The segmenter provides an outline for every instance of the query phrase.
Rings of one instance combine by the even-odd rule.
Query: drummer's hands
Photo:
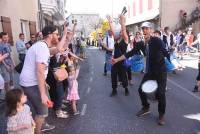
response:
[[[111,61],[112,66],[113,65],[117,63],[118,62],[117,59],[112,58]]]

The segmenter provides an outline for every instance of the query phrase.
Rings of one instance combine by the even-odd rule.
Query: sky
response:
[[[67,0],[66,11],[67,9],[68,13],[99,13],[102,18],[105,18],[106,15],[110,15],[115,17],[119,14],[120,14],[122,10],[124,5],[125,5],[125,0]]]

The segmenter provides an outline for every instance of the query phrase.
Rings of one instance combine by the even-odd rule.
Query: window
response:
[[[25,39],[27,42],[30,38],[30,34],[29,27],[29,22],[25,20],[21,20],[21,32],[24,33]]]
[[[0,23],[0,32],[4,31],[3,30],[1,22]]]
[[[36,34],[37,32],[36,29],[36,22],[32,21],[29,21],[29,25],[30,35],[33,34],[37,35]]]
[[[9,42],[12,46],[13,44],[13,38],[12,34],[11,21],[9,17],[5,17],[1,16],[1,22],[2,26],[1,27],[3,32],[4,32],[8,33],[9,37]]]

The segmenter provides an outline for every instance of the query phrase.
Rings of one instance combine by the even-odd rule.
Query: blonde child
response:
[[[68,99],[71,103],[72,108],[73,112],[74,115],[78,115],[79,113],[79,111],[78,111],[76,106],[77,102],[77,100],[81,99],[80,98],[78,92],[78,83],[77,79],[79,72],[79,67],[75,68],[72,64],[72,66],[68,66],[68,90],[67,101]]]
[[[8,134],[34,134],[34,130],[35,124],[32,117],[29,106],[25,104],[27,100],[27,98],[23,91],[19,89],[14,89],[9,91],[8,91],[6,95],[7,113],[8,118],[7,127]]]

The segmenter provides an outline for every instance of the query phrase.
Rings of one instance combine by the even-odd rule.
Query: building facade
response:
[[[39,28],[40,30],[46,25],[52,24],[58,26],[59,29],[64,23],[66,19],[65,16],[66,9],[65,11],[66,0],[38,0],[38,5],[39,9],[38,16]]]
[[[166,26],[169,26],[172,30],[179,29],[181,24],[180,19],[180,11],[183,10],[186,12],[187,12],[188,18],[189,18],[192,12],[198,5],[196,1],[194,0],[126,0],[126,6],[128,11],[127,15],[127,19],[126,24],[130,32],[134,32],[138,30],[142,22],[146,21],[150,21],[154,22],[156,28],[162,28]]]
[[[51,24],[56,25],[61,31],[61,27],[64,23],[65,19],[65,10],[66,0],[14,0],[0,0],[0,32],[6,32],[8,33],[10,38],[10,42],[13,46],[12,48],[13,52],[13,56],[16,62],[18,62],[18,58],[16,50],[15,43],[18,39],[19,37],[19,33],[24,33],[25,37],[25,41],[31,40],[30,39],[30,35],[32,34],[36,34],[39,30],[40,32],[44,26]]]
[[[10,39],[10,43],[13,45],[15,45],[16,40],[18,40],[19,36],[18,37],[19,33],[24,33],[25,37],[25,39],[27,42],[30,38],[30,34],[36,34],[36,33],[38,29],[37,21],[37,17],[38,5],[37,0],[20,0],[20,3],[19,0],[0,0],[0,32],[7,32],[9,35]],[[13,55],[17,55],[17,53],[15,47],[15,46],[12,47],[13,51]],[[16,62],[18,58],[18,56],[12,56],[15,57]]]

